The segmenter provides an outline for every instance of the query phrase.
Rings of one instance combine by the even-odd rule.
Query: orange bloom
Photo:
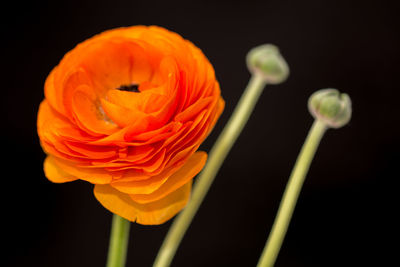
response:
[[[213,68],[200,49],[177,34],[159,27],[134,26],[106,31],[85,41],[66,54],[59,64],[50,73],[45,83],[45,98],[39,107],[37,127],[42,147],[48,155],[44,163],[45,176],[52,182],[61,183],[80,179],[95,184],[94,193],[99,202],[107,209],[129,220],[142,224],[160,224],[171,218],[185,206],[190,194],[192,178],[203,168],[207,157],[207,153],[196,150],[211,131],[223,109],[224,104]]]

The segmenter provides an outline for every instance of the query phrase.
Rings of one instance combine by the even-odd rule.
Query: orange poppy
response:
[[[204,166],[208,154],[196,150],[214,126],[225,105],[212,66],[200,49],[177,34],[156,26],[134,26],[106,31],[85,41],[66,54],[59,64],[51,71],[45,83],[45,98],[39,107],[37,127],[41,145],[47,156],[44,165],[45,176],[52,182],[61,183],[80,179],[95,184],[94,195],[105,208],[122,217],[141,224],[161,224],[172,217],[183,208],[189,199],[192,179]]]

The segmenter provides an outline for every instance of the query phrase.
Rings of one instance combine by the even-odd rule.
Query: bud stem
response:
[[[195,184],[190,201],[184,209],[173,222],[154,263],[153,267],[165,267],[169,266],[184,235],[210,187],[218,171],[230,150],[244,127],[250,116],[266,84],[263,78],[258,75],[253,75],[251,78],[247,87],[240,99],[231,117],[218,138],[210,152],[206,166],[200,174]]]
[[[293,169],[284,193],[282,198],[281,203],[270,234],[258,263],[256,267],[273,267],[281,247],[289,225],[298,197],[313,158],[320,142],[327,128],[327,127],[323,121],[316,119],[310,130]]]
[[[108,252],[107,267],[124,267],[125,265],[128,246],[130,225],[130,221],[127,220],[113,213],[112,225],[110,237],[109,251]]]

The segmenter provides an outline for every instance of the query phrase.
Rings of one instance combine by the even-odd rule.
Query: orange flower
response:
[[[45,176],[52,182],[61,183],[80,179],[95,184],[94,193],[99,202],[107,209],[129,220],[142,224],[160,224],[171,218],[185,206],[190,194],[192,179],[204,166],[208,154],[196,150],[212,129],[223,109],[224,104],[213,68],[201,51],[190,42],[174,33],[159,27],[134,26],[106,31],[85,41],[70,51],[52,71],[45,82],[45,98],[39,107],[37,127],[42,147],[48,155],[44,163]]]

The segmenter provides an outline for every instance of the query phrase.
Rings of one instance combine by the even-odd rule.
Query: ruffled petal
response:
[[[123,174],[120,172],[110,172],[102,168],[94,168],[90,166],[87,167],[83,166],[79,166],[78,164],[64,160],[58,158],[52,157],[53,162],[58,168],[63,170],[67,174],[92,183],[95,184],[109,184],[114,177],[119,177]]]
[[[77,180],[78,178],[75,177],[65,172],[61,169],[55,164],[52,156],[47,156],[47,157],[44,162],[44,171],[45,175],[51,182],[58,183],[63,183]]]
[[[191,182],[189,182],[164,198],[157,201],[145,204],[140,204],[135,202],[126,194],[122,193],[109,185],[95,185],[94,194],[97,200],[107,209],[111,212],[116,214],[130,221],[145,225],[156,225],[161,224],[172,218],[174,216],[186,205],[190,197],[191,186]]]
[[[183,166],[179,170],[175,172],[167,179],[165,183],[152,193],[148,194],[131,194],[130,196],[135,202],[142,203],[147,203],[159,200],[165,197],[178,188],[182,186],[192,179],[193,177],[199,173],[206,163],[207,155],[205,152],[200,151],[193,154]]]

